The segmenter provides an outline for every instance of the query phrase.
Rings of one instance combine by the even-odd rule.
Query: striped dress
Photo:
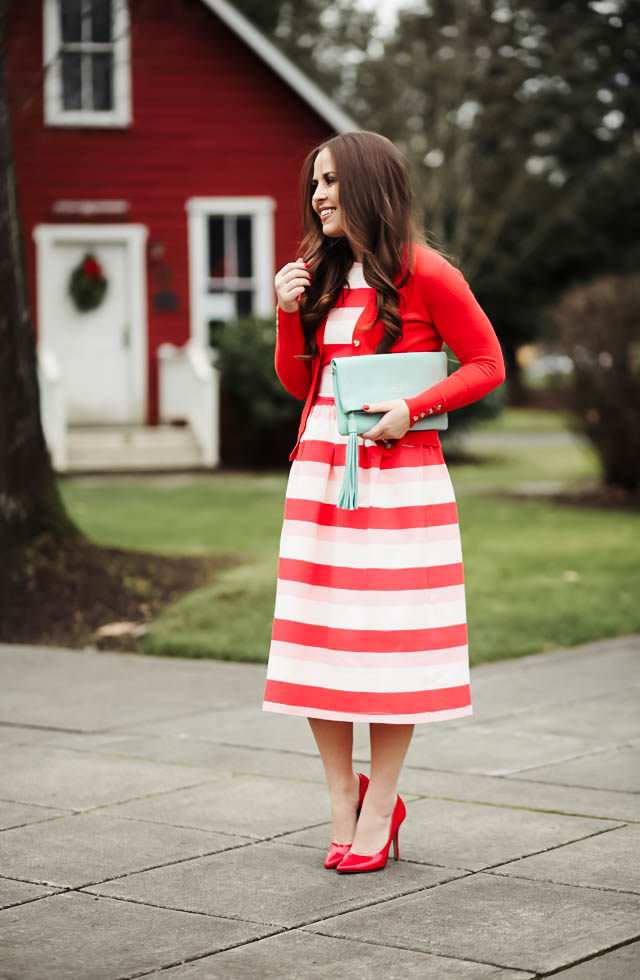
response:
[[[358,263],[350,271],[347,303],[331,311],[326,321],[320,386],[289,475],[280,545],[275,610],[263,710],[343,721],[418,723],[456,718],[472,713],[469,674],[465,594],[459,525],[454,491],[440,446],[401,444],[390,452],[372,441],[359,440],[359,507],[353,512],[336,508],[344,471],[347,437],[338,434],[330,365],[332,356],[358,356],[353,344],[353,328],[371,293]]]

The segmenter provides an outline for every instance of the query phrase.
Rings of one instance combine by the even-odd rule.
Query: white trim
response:
[[[199,197],[188,199],[185,205],[188,215],[190,324],[191,337],[204,347],[208,346],[208,340],[204,304],[206,276],[207,244],[206,218],[211,215],[249,215],[254,218],[252,239],[253,247],[252,262],[256,284],[255,299],[255,313],[259,316],[270,316],[274,311],[274,292],[273,287],[274,265],[274,229],[273,214],[275,206],[275,199],[265,196],[250,197]]]
[[[313,82],[305,75],[236,9],[225,0],[202,0],[205,4],[294,90],[319,115],[334,129],[339,132],[359,130],[359,126],[348,116]]]
[[[41,416],[43,431],[54,469],[58,472],[66,472],[68,463],[67,442],[67,425],[66,408],[60,368],[55,354],[39,345],[37,355],[38,380],[40,393]]]
[[[61,42],[60,29],[60,0],[43,0],[44,117],[45,125],[79,127],[125,127],[130,125],[132,120],[131,68],[130,49],[130,24],[128,0],[113,0],[113,83],[114,109],[107,111],[72,110],[65,111],[62,106],[61,62],[59,52]]]
[[[33,230],[37,256],[37,301],[38,345],[46,350],[51,347],[49,341],[52,325],[52,308],[48,300],[52,290],[50,279],[52,265],[48,260],[51,249],[59,242],[71,243],[89,239],[98,242],[122,242],[128,247],[128,263],[131,274],[129,321],[132,365],[132,422],[145,422],[147,418],[147,332],[146,271],[145,251],[148,232],[147,226],[136,224],[103,225],[81,224],[65,224],[53,225],[39,224]]]

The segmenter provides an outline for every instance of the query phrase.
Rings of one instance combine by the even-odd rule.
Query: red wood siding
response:
[[[194,196],[269,195],[276,200],[275,229],[276,267],[293,258],[299,235],[298,177],[300,164],[307,150],[331,134],[329,126],[199,0],[130,0],[133,122],[129,128],[111,129],[45,127],[43,113],[42,0],[23,0],[11,3],[7,27],[6,67],[20,207],[23,225],[30,292],[36,326],[35,252],[32,231],[36,224],[54,221],[51,210],[54,200],[124,199],[130,202],[130,212],[124,220],[147,225],[150,239],[165,244],[164,261],[172,270],[172,285],[179,298],[179,309],[171,314],[154,312],[151,298],[160,285],[153,263],[147,262],[149,337],[149,421],[157,419],[157,346],[167,340],[180,345],[188,339],[188,260],[186,199]]]

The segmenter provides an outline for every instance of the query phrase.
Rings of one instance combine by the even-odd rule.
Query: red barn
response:
[[[28,277],[37,333],[44,430],[58,470],[218,463],[217,377],[207,347],[209,323],[248,313],[268,315],[274,309],[273,270],[293,258],[298,236],[298,172],[306,150],[334,132],[357,128],[325,95],[225,0],[21,0],[9,6],[5,63]],[[179,419],[189,423],[181,430],[155,424]]]

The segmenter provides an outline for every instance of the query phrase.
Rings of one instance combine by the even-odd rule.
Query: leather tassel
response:
[[[355,419],[349,418],[349,425],[350,430],[346,450],[345,469],[343,481],[337,506],[339,509],[354,510],[358,508],[358,439]]]

